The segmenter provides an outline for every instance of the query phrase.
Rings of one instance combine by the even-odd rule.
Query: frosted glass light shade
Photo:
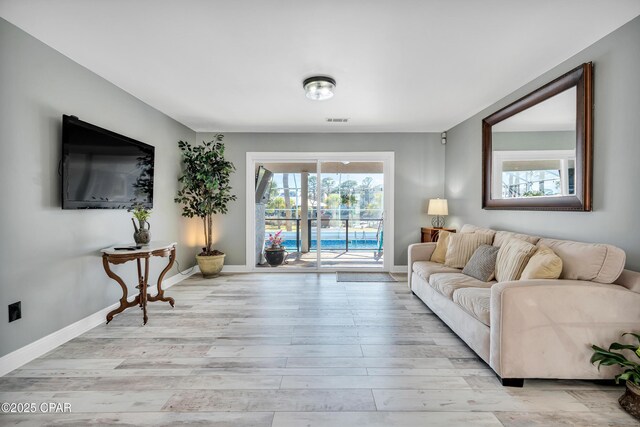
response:
[[[429,215],[448,216],[448,204],[446,199],[430,199],[428,207],[428,211],[427,214]]]
[[[329,77],[321,76],[307,78],[303,83],[303,87],[305,91],[307,98],[314,100],[325,100],[330,98],[334,95],[334,91],[336,83],[335,80]]]

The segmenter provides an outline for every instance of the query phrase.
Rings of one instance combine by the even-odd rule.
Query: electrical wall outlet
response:
[[[21,318],[21,301],[17,302],[9,305],[8,308],[9,318],[9,322],[12,322]]]

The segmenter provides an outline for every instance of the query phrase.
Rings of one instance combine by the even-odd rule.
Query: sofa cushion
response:
[[[493,279],[495,275],[495,267],[497,256],[498,248],[490,245],[481,245],[474,253],[462,271],[462,273],[482,281],[487,282]]]
[[[477,233],[486,234],[490,236],[492,241],[496,233],[496,231],[488,228],[479,227],[474,225],[468,224],[464,224],[461,229],[459,233]]]
[[[531,257],[537,250],[536,246],[517,238],[512,238],[502,244],[498,252],[496,264],[496,278],[498,282],[511,281],[519,279],[523,270]]]
[[[487,287],[483,288],[469,287],[455,290],[453,294],[453,301],[461,307],[467,312],[485,325],[490,326],[490,307],[491,287]]]
[[[517,238],[525,241],[534,245],[540,240],[540,237],[506,231],[497,231],[494,238],[493,242],[493,246],[499,247],[509,239],[512,238]]]
[[[495,281],[489,282],[484,282],[459,272],[457,273],[438,273],[432,274],[429,280],[429,285],[439,293],[451,299],[455,290],[462,288],[475,287],[490,288],[492,284],[496,283]]]
[[[551,249],[543,245],[540,245],[525,267],[521,275],[520,280],[535,279],[558,279],[562,271],[562,259],[555,254]]]
[[[612,245],[576,242],[563,240],[549,239],[544,238],[539,241],[538,245],[543,245],[548,247],[563,260],[563,266],[560,279],[581,280],[592,281],[605,284],[612,283],[619,277],[625,266],[626,256],[624,251]]]
[[[478,247],[482,245],[490,245],[493,237],[485,233],[463,233],[459,234],[450,234],[444,265],[448,267],[457,268],[463,268],[469,260]]]
[[[433,252],[430,260],[434,262],[443,263],[445,262],[445,258],[448,245],[449,237],[451,233],[445,230],[440,230],[438,233],[438,238],[434,252]]]
[[[437,273],[458,273],[461,271],[458,269],[446,267],[442,264],[434,262],[428,261],[418,261],[413,263],[413,271],[421,278],[425,281],[428,282],[432,274]]]

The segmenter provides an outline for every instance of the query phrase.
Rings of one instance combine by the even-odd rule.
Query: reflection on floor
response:
[[[329,267],[368,268],[383,268],[383,257],[375,258],[373,250],[353,251],[346,252],[343,250],[323,250],[321,253],[322,267]],[[317,254],[315,251],[306,253],[294,252],[289,253],[284,264],[278,268],[317,268]],[[267,264],[257,266],[260,267],[272,268]]]

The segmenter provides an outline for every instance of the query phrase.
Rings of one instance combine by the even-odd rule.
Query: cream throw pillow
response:
[[[451,233],[445,230],[440,230],[438,234],[438,238],[437,242],[436,247],[429,261],[440,263],[444,263],[448,245],[449,237]]]
[[[483,228],[468,224],[464,224],[461,229],[459,233],[480,233],[489,235],[492,241],[496,235],[496,231],[492,229],[487,228]]]
[[[562,259],[554,253],[551,249],[544,245],[540,245],[536,252],[531,258],[522,273],[520,280],[529,279],[555,279],[559,278],[562,271],[563,265]]]
[[[459,234],[450,234],[446,253],[444,265],[448,267],[457,268],[463,268],[467,263],[475,251],[482,245],[490,245],[493,238],[493,236],[485,233],[463,233]]]
[[[496,269],[496,278],[498,282],[511,281],[518,280],[529,260],[536,251],[536,246],[517,238],[510,238],[502,244],[497,254]]]

